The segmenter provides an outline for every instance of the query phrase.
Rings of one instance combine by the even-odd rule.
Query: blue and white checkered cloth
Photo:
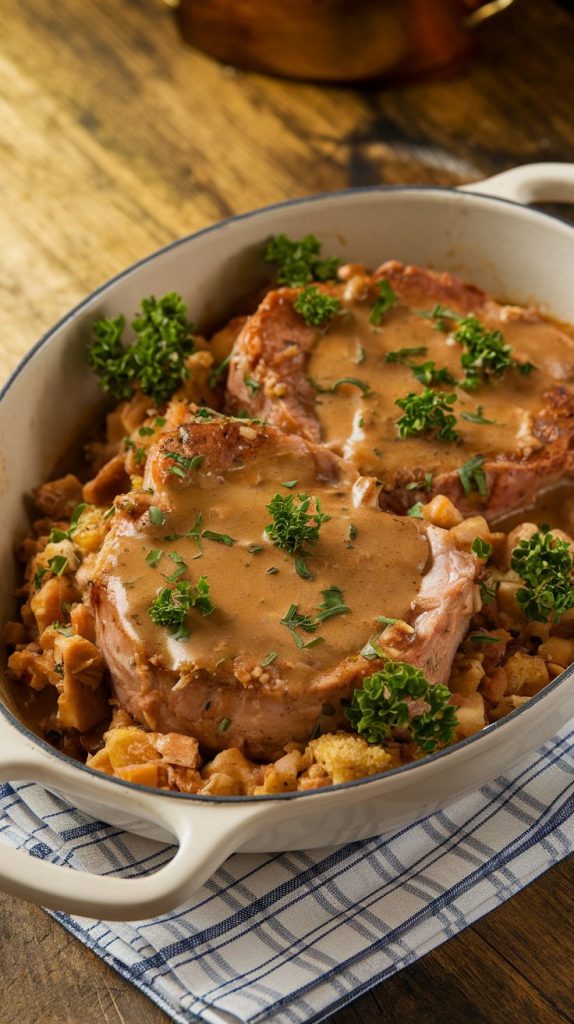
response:
[[[179,1022],[304,1024],[319,1021],[495,908],[574,849],[574,721],[515,770],[445,810],[387,836],[332,849],[278,855],[240,854],[233,856],[188,904],[171,914],[136,924],[111,924],[55,914],[58,921]],[[156,870],[170,855],[171,849],[93,821],[34,784],[0,786],[0,839],[42,858],[99,873],[125,875]]]

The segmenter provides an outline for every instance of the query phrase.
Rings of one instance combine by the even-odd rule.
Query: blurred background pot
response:
[[[174,7],[181,32],[187,42],[227,64],[299,79],[342,81],[388,77],[416,77],[432,73],[456,70],[464,64],[472,51],[473,38],[471,28],[509,6],[512,0],[332,0],[221,0],[165,0]]]

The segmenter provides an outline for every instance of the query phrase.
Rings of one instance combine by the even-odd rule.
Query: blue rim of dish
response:
[[[57,750],[31,730],[0,701],[0,712],[10,725],[45,752],[67,766],[78,770],[92,778],[103,779],[137,793],[146,792],[153,795],[177,800],[218,804],[265,803],[317,797],[321,795],[364,786],[370,783],[409,772],[461,750],[502,729],[532,708],[548,695],[574,677],[573,664],[524,705],[472,735],[425,757],[371,776],[314,790],[252,796],[216,796],[205,794],[189,794],[156,788],[105,775]],[[0,403],[12,385],[40,349],[44,348],[58,331],[86,308],[100,295],[147,264],[184,244],[230,225],[287,208],[355,195],[399,192],[404,193],[434,193],[462,196],[471,203],[476,198],[519,209],[537,217],[564,224],[574,230],[572,222],[560,216],[533,209],[515,201],[478,192],[460,191],[453,187],[409,185],[378,185],[316,194],[283,201],[230,217],[171,242],[131,265],[103,283],[61,318],[33,345],[16,367],[0,390]]]

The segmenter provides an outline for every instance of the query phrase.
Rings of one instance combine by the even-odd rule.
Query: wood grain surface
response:
[[[168,241],[234,213],[293,196],[383,182],[454,184],[479,178],[527,160],[574,160],[574,21],[570,0],[521,0],[480,32],[478,54],[467,76],[386,89],[377,84],[357,89],[288,82],[226,68],[182,45],[169,9],[158,0],[58,0],[3,0],[0,51],[0,289],[0,381],[44,330],[106,278]],[[529,1021],[540,1024],[574,1021],[574,881],[571,861],[560,865],[491,915],[336,1015],[333,1024],[445,1024]],[[0,940],[3,956],[0,1024],[161,1024],[167,1017],[38,909],[5,896],[0,899]]]

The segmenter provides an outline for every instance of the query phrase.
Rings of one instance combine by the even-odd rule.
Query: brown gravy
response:
[[[461,379],[461,346],[451,335],[432,328],[434,322],[400,302],[384,315],[379,328],[368,323],[372,304],[354,301],[346,304],[344,314],[334,318],[319,339],[307,365],[308,376],[321,388],[328,388],[341,378],[356,377],[371,388],[370,397],[352,384],[340,384],[334,393],[318,393],[316,407],[324,443],[354,463],[361,473],[373,474],[384,484],[392,484],[402,475],[445,472],[459,467],[478,452],[487,458],[503,453],[529,454],[541,445],[532,432],[533,419],[545,404],[544,391],[574,379],[574,340],[557,324],[525,311],[509,311],[507,322],[491,324],[481,316],[487,326],[499,328],[517,360],[532,362],[536,368],[527,377],[509,368],[500,379],[481,385],[471,394],[447,384],[440,389],[458,396],[453,406],[460,438],[454,442],[444,442],[425,435],[399,439],[396,422],[402,412],[394,402],[410,392],[419,393],[424,389],[407,365],[385,362],[385,354],[402,348],[425,347],[425,353],[409,357],[414,365],[433,360],[437,369],[446,368],[455,379]],[[463,418],[463,414],[475,414],[481,405],[484,418],[493,422],[476,424]]]
[[[390,516],[373,507],[353,507],[352,480],[335,483],[319,479],[313,458],[273,451],[268,459],[259,457],[254,463],[219,474],[197,471],[193,486],[167,488],[169,506],[163,526],[151,526],[147,514],[134,522],[126,517],[120,531],[109,537],[101,555],[100,572],[134,635],[134,642],[143,644],[157,664],[180,672],[202,668],[217,676],[224,661],[244,657],[249,665],[261,666],[274,653],[272,673],[303,687],[310,678],[331,668],[354,651],[358,653],[373,634],[384,628],[376,622],[379,615],[408,620],[428,559],[428,542],[415,519]],[[266,507],[277,492],[284,495],[304,493],[317,497],[330,520],[322,525],[318,544],[306,547],[310,556],[305,560],[314,579],[302,579],[295,570],[295,557],[274,545],[264,532],[271,519]],[[187,617],[191,638],[182,642],[170,637],[166,628],[153,623],[147,610],[177,565],[169,555],[181,557],[187,568],[182,578],[194,582],[202,575],[207,576],[216,610],[205,618],[194,608]],[[349,611],[320,623],[314,633],[296,630],[304,644],[321,636],[316,646],[298,648],[290,629],[279,621],[294,604],[300,613],[315,616],[324,597],[321,592],[333,587],[339,587]],[[203,529],[230,536],[235,543],[228,545],[202,536],[199,543],[185,534],[195,525],[200,515]],[[145,563],[150,549],[161,549],[164,553],[156,569]],[[282,482],[297,482],[289,489]]]

